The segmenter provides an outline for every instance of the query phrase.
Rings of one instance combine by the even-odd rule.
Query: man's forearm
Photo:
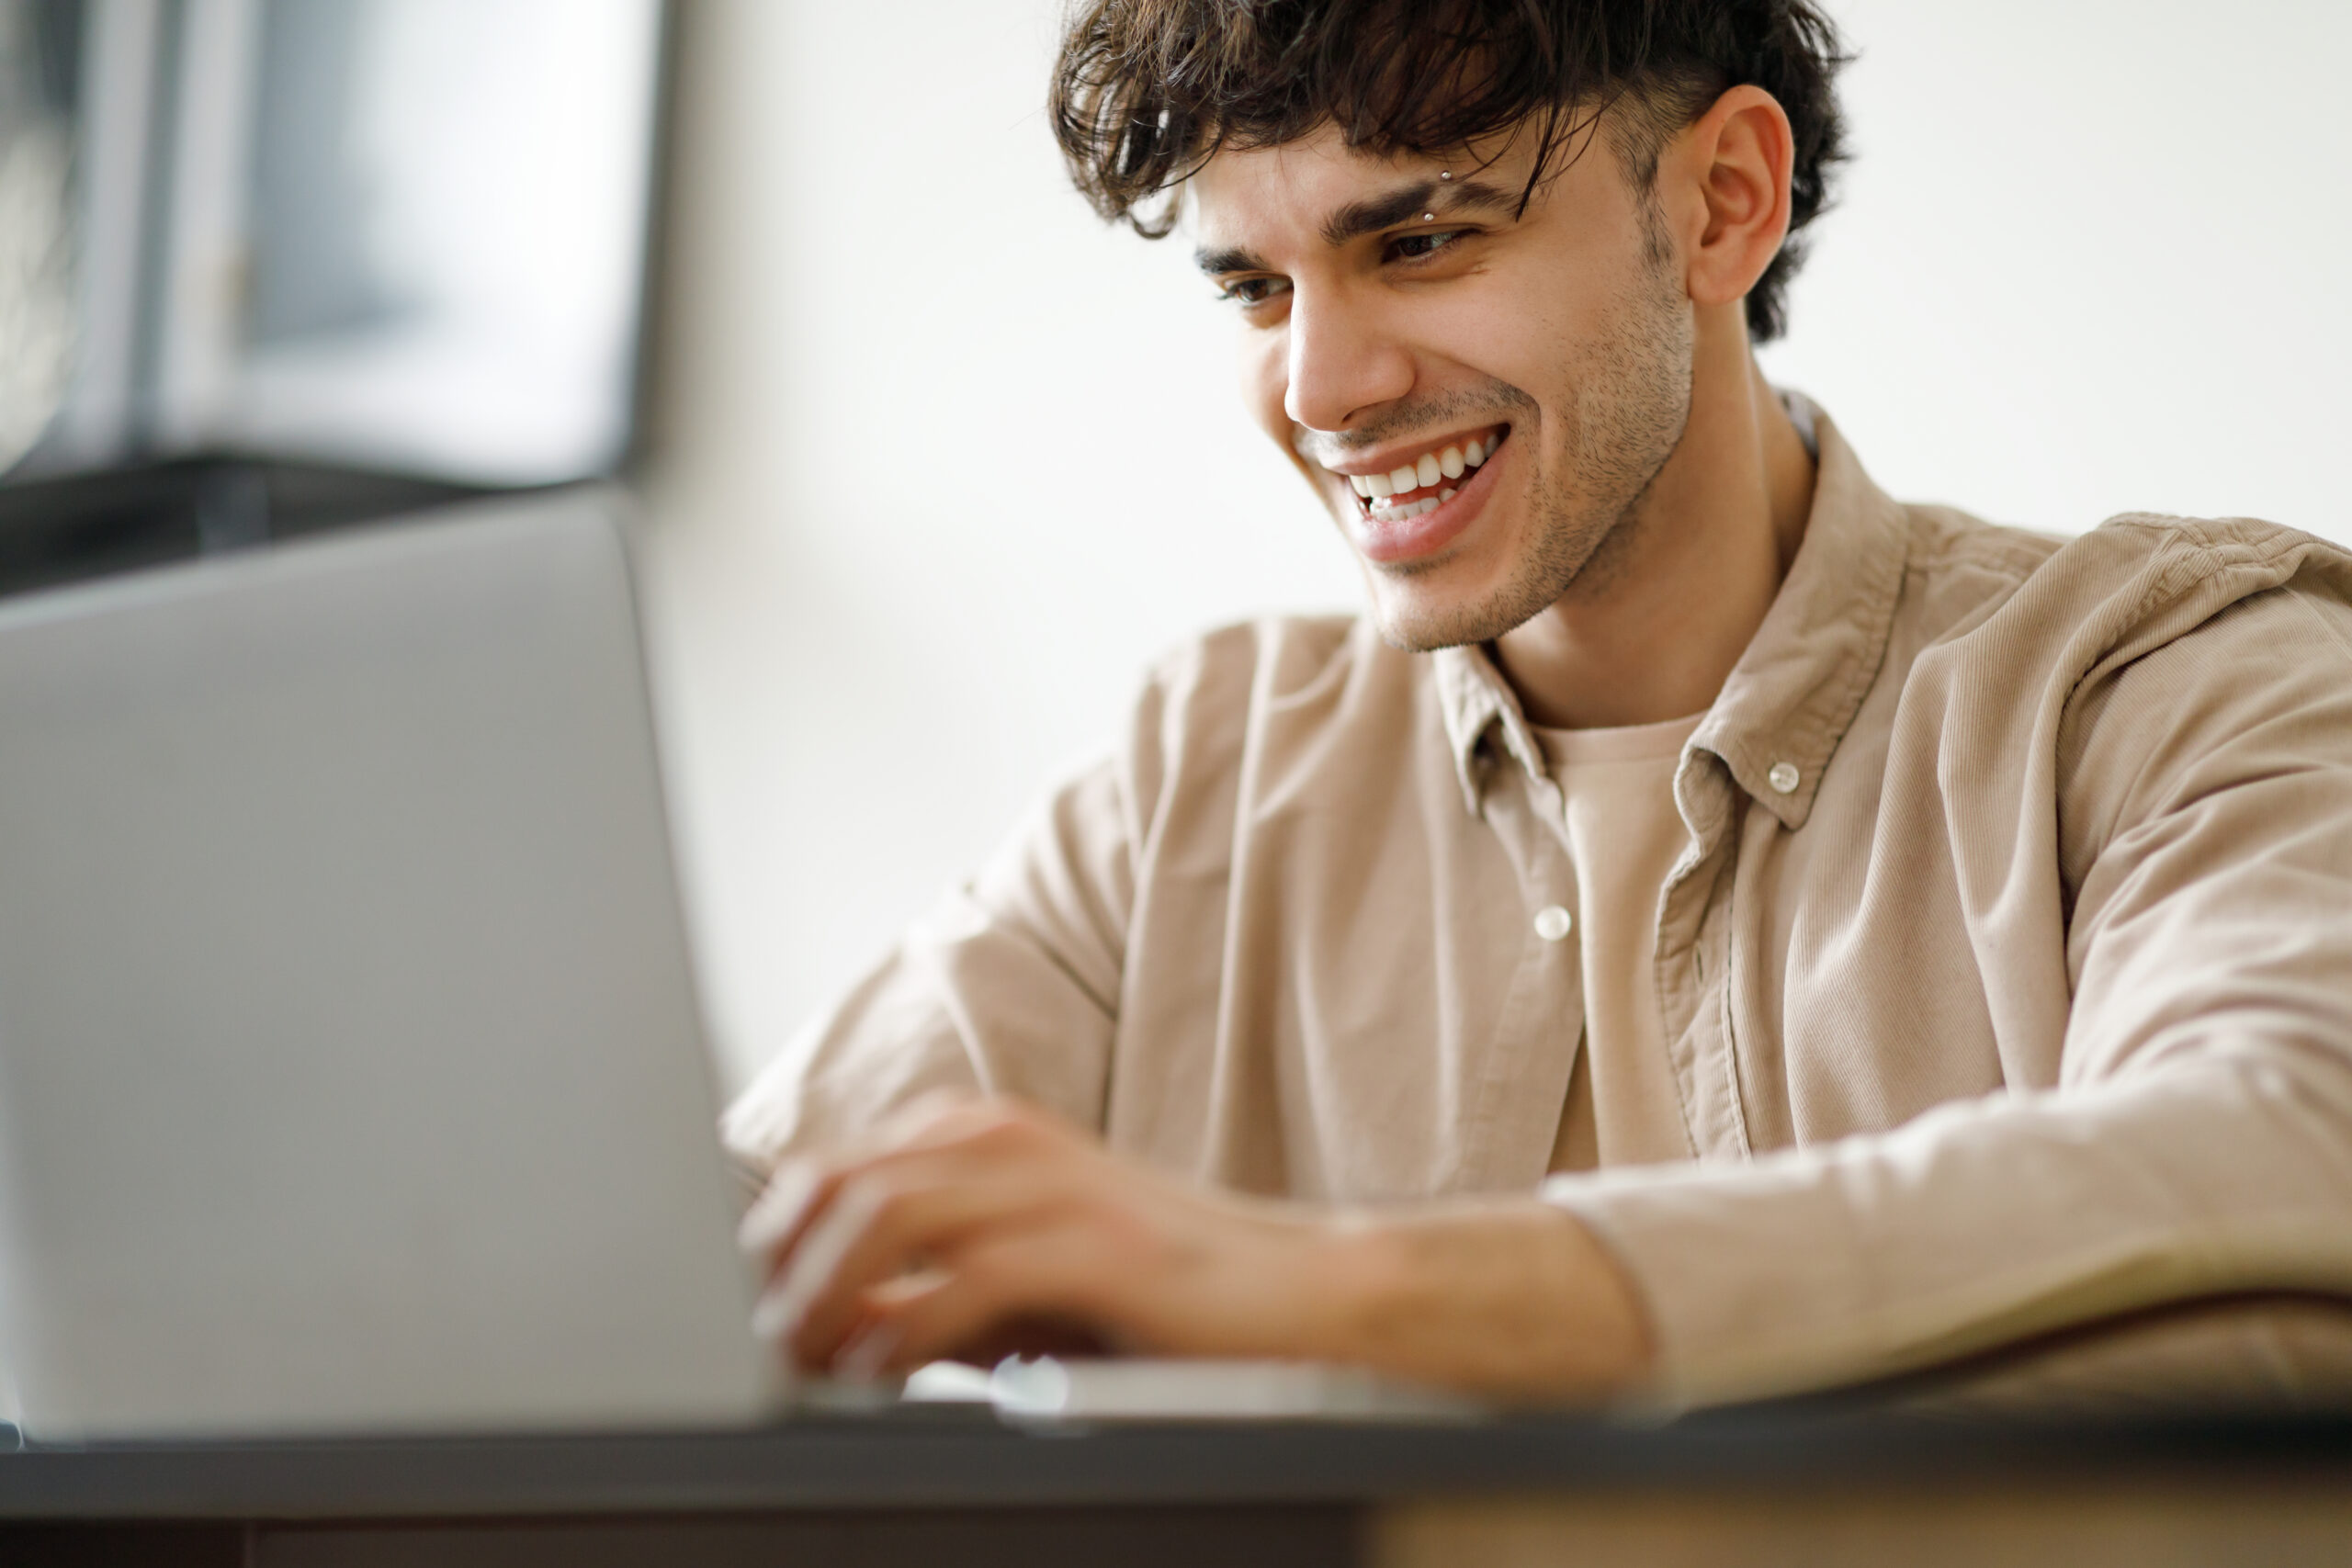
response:
[[[1623,1257],[1652,1302],[1658,1393],[1675,1404],[1710,1404],[1768,1396],[1902,1373],[2122,1314],[2219,1293],[2291,1290],[2352,1297],[2352,1166],[2344,1154],[2352,1122],[2352,1074],[2320,1052],[2262,1051],[2248,1038],[2235,1051],[2187,1055],[2121,1082],[1954,1104],[1898,1129],[1736,1165],[1646,1168],[1556,1179],[1549,1198],[1577,1214]]]
[[[1297,1352],[1304,1358],[1359,1363],[1404,1379],[1516,1402],[1580,1401],[1608,1396],[1640,1383],[1653,1358],[1645,1311],[1626,1272],[1578,1220],[1558,1209],[1533,1200],[1498,1199],[1331,1222],[1326,1231],[1332,1263],[1318,1292],[1329,1303]]]

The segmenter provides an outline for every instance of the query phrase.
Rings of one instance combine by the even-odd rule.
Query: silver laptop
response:
[[[732,1239],[741,1195],[715,1138],[716,1100],[674,882],[626,555],[609,501],[582,494],[493,506],[0,604],[0,1368],[35,1438],[709,1424],[751,1419],[786,1398],[784,1377],[749,1329],[753,1280]]]

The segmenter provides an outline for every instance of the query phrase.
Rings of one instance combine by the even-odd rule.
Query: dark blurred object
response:
[[[286,462],[222,457],[194,457],[130,467],[101,473],[0,486],[0,596],[259,544],[426,508],[481,493],[478,488],[436,480]]]
[[[606,477],[624,464],[637,437],[639,352],[667,27],[665,0],[0,0],[0,592],[409,509],[424,500]]]

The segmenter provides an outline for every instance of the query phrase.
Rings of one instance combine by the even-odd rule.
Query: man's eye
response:
[[[1389,259],[1409,261],[1424,259],[1436,254],[1464,236],[1469,231],[1449,230],[1417,231],[1397,236],[1390,242],[1387,248]]]
[[[1278,295],[1288,291],[1291,286],[1286,279],[1275,277],[1247,277],[1229,282],[1222,287],[1218,298],[1247,307],[1266,303]]]

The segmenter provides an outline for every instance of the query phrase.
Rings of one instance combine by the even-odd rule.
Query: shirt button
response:
[[[1566,938],[1572,931],[1574,922],[1570,910],[1554,904],[1542,908],[1534,917],[1534,931],[1544,941],[1556,942]]]
[[[1786,795],[1795,792],[1801,781],[1801,772],[1795,765],[1787,761],[1779,761],[1771,767],[1767,774],[1768,783],[1776,793]]]

